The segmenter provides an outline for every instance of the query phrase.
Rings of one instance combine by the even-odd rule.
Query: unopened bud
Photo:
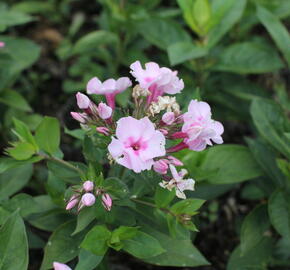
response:
[[[91,101],[90,100],[87,96],[79,92],[76,94],[77,104],[80,109],[88,109]]]
[[[163,113],[162,120],[165,124],[170,125],[175,121],[175,114],[172,112],[166,112],[164,115]]]
[[[70,112],[71,115],[74,119],[83,124],[86,123],[86,114],[84,113]]]
[[[164,136],[168,135],[168,131],[165,129],[159,129],[159,130]]]
[[[98,106],[98,113],[101,118],[105,120],[106,119],[110,118],[112,115],[112,109],[111,107],[106,105],[106,104],[101,102]]]
[[[54,270],[72,270],[70,267],[65,264],[64,264],[57,262],[53,262],[53,264]]]
[[[76,206],[79,201],[76,195],[73,195],[70,199],[66,206],[66,210],[70,210]]]
[[[104,127],[97,127],[96,130],[97,132],[102,134],[106,136],[109,136],[110,133],[108,128]]]
[[[89,192],[93,190],[94,186],[94,183],[91,181],[85,181],[83,184],[83,188],[85,192]]]
[[[81,201],[82,205],[87,206],[88,206],[88,207],[93,205],[95,202],[95,196],[91,193],[87,193],[83,195],[81,199]]]
[[[0,41],[0,48],[4,48],[6,44],[5,43],[5,42]]]
[[[168,170],[168,165],[166,160],[165,159],[161,159],[157,161],[156,161],[153,166],[154,171],[160,174],[166,174]]]
[[[109,194],[106,193],[102,195],[102,203],[104,207],[107,211],[110,211],[112,206],[112,200]]]
[[[171,164],[173,164],[175,166],[183,166],[183,163],[178,159],[173,156],[169,156],[167,157]]]

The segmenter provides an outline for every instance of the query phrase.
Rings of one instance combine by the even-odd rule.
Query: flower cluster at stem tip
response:
[[[76,96],[78,107],[83,112],[71,112],[71,116],[80,123],[85,130],[92,129],[105,136],[110,136],[111,140],[108,146],[108,153],[109,159],[137,173],[152,169],[162,177],[160,186],[169,190],[174,189],[177,197],[185,199],[184,190],[194,190],[195,181],[191,179],[184,179],[187,172],[184,168],[178,172],[176,167],[183,166],[182,162],[171,154],[186,148],[195,151],[201,151],[215,143],[219,144],[223,143],[222,135],[224,131],[223,125],[219,122],[212,119],[211,109],[208,103],[196,100],[190,100],[187,112],[182,113],[179,105],[174,96],[167,96],[180,93],[184,87],[183,80],[177,76],[177,72],[165,67],[161,67],[156,63],[152,62],[146,63],[144,69],[138,60],[130,65],[132,75],[138,83],[132,90],[132,95],[134,106],[129,115],[116,120],[116,107],[115,96],[133,85],[129,77],[122,77],[116,80],[111,79],[101,82],[96,76],[87,83],[87,95],[104,95],[108,104],[102,102],[97,105],[86,95],[79,92]],[[86,205],[87,201],[92,201],[93,197],[82,199],[86,194],[81,198],[79,207]],[[173,146],[166,148],[166,141],[178,142]]]

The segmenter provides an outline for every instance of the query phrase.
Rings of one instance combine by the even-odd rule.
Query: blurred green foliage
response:
[[[50,269],[54,260],[66,262],[79,258],[71,263],[81,270],[106,269],[108,260],[103,257],[109,246],[117,251],[122,248],[128,253],[148,263],[167,266],[192,267],[212,263],[214,268],[232,270],[262,269],[288,269],[290,265],[290,163],[289,80],[290,50],[290,0],[184,0],[172,1],[150,0],[110,0],[88,1],[72,0],[22,1],[8,0],[0,4],[0,40],[6,44],[0,50],[0,114],[1,146],[10,157],[3,155],[0,160],[0,270]],[[224,198],[236,197],[238,209],[240,199],[247,207],[247,212],[235,211],[231,214],[242,224],[235,234],[240,238],[240,244],[236,241],[229,247],[203,248],[203,256],[192,243],[196,236],[196,226],[192,223],[185,225],[158,209],[169,206],[173,199],[172,194],[156,189],[155,200],[147,201],[157,209],[131,203],[129,199],[132,195],[146,198],[152,191],[149,186],[157,181],[150,175],[136,175],[125,172],[115,165],[107,174],[111,190],[118,201],[110,215],[97,206],[83,212],[76,218],[64,211],[64,192],[69,193],[66,185],[79,183],[79,177],[104,181],[98,175],[105,172],[105,161],[103,148],[98,137],[89,138],[70,121],[69,112],[74,108],[72,96],[78,91],[83,90],[90,77],[97,76],[102,80],[127,74],[129,65],[136,60],[143,62],[152,61],[177,70],[185,82],[185,88],[177,100],[185,107],[190,99],[197,98],[207,101],[213,106],[218,120],[225,124],[225,145],[211,148],[201,153],[183,151],[180,156],[193,178],[197,180],[196,190],[183,205],[173,204],[170,209],[193,215],[206,199],[209,203],[202,207],[200,220],[194,218],[203,242],[207,243],[207,223],[219,222],[219,226],[225,226],[229,222],[222,213]],[[28,269],[28,247],[32,250],[44,249],[44,260],[32,266],[34,258],[30,253]],[[238,244],[227,258],[211,261],[221,249],[233,249],[233,244]],[[117,101],[124,107],[128,107],[128,93],[123,93]],[[134,225],[142,226],[142,231],[130,233]],[[63,163],[63,154],[72,161]],[[60,125],[64,127],[61,143]],[[48,158],[47,167],[41,161]],[[103,223],[110,224],[110,228],[104,227]]]

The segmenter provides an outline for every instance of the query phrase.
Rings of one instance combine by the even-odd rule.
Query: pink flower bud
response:
[[[160,174],[165,174],[167,173],[168,167],[167,160],[163,159],[159,159],[161,160],[156,161],[153,166],[154,171]]]
[[[169,156],[167,157],[171,164],[173,164],[175,166],[183,166],[183,163],[178,159],[173,156]]]
[[[111,117],[112,113],[112,108],[108,106],[104,103],[101,102],[98,106],[98,112],[99,116],[103,119],[107,119]]]
[[[4,48],[5,46],[5,42],[0,41],[0,48]]]
[[[70,267],[65,264],[64,264],[57,262],[53,262],[53,264],[54,270],[72,270]]]
[[[94,195],[90,193],[87,193],[83,195],[81,199],[81,204],[85,206],[92,206],[95,202],[95,197]]]
[[[85,123],[86,121],[86,114],[82,113],[72,112],[70,113],[72,117],[76,120],[81,123]]]
[[[175,114],[172,112],[167,112],[162,116],[162,120],[165,124],[170,125],[175,121]]]
[[[83,184],[83,188],[85,192],[89,192],[93,190],[94,188],[94,183],[91,181],[85,181]]]
[[[102,195],[102,203],[104,207],[107,211],[110,211],[112,206],[112,200],[109,194],[106,193]]]
[[[109,136],[110,132],[109,134],[109,129],[105,127],[98,127],[97,126],[96,131],[106,136]]]
[[[79,92],[76,94],[77,104],[80,109],[88,109],[91,101],[90,100],[87,96]]]
[[[76,195],[73,195],[70,199],[68,203],[67,202],[66,210],[70,210],[76,206],[79,201]]]
[[[169,132],[165,129],[159,129],[159,130],[165,137],[168,133]]]

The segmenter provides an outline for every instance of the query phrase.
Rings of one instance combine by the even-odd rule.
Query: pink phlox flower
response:
[[[4,48],[6,44],[5,43],[5,42],[0,41],[0,48]]]
[[[87,84],[87,93],[90,94],[96,94],[105,95],[107,100],[108,105],[113,109],[115,108],[115,96],[120,93],[124,91],[129,87],[133,84],[132,83],[131,80],[127,77],[122,77],[116,80],[111,78],[107,80],[102,83],[97,77],[93,77]]]
[[[172,179],[169,181],[162,181],[162,182],[158,184],[163,188],[167,189],[171,191],[174,187],[175,189],[176,195],[177,197],[182,199],[186,199],[186,196],[184,192],[185,190],[189,190],[193,191],[194,189],[195,181],[192,179],[183,179],[187,172],[185,169],[183,169],[179,172],[177,172],[176,168],[171,163],[169,166],[172,175]]]
[[[145,64],[145,69],[142,68],[140,61],[136,61],[130,65],[131,70],[131,74],[136,78],[142,88],[147,89],[151,92],[151,95],[147,97],[152,101],[156,101],[158,96],[165,94],[163,93],[171,94],[175,94],[180,93],[183,88],[184,88],[184,84],[183,80],[177,77],[177,71],[172,71],[171,69],[164,67],[159,67],[158,63],[149,62]]]
[[[131,80],[127,77],[122,77],[116,80],[111,78],[106,80],[102,83],[97,77],[94,77],[88,82],[87,87],[87,93],[90,94],[98,94],[102,95],[113,94],[117,94],[122,92],[132,85],[132,84]]]
[[[188,112],[183,115],[184,123],[182,127],[182,132],[187,134],[187,138],[184,139],[184,142],[188,145],[189,149],[196,151],[201,151],[205,149],[207,145],[212,145],[212,141],[218,144],[224,143],[221,135],[224,131],[223,125],[219,122],[211,119],[211,110],[209,105],[205,102],[200,102],[196,100],[192,100],[188,108]]]
[[[156,130],[153,124],[147,116],[139,120],[129,116],[121,118],[117,123],[116,134],[116,138],[112,137],[112,140],[108,147],[110,153],[117,163],[130,169],[137,173],[139,173],[144,170],[150,170],[154,162],[153,158],[165,155],[165,137],[160,131]]]
[[[53,264],[54,270],[72,270],[70,267],[65,264],[57,262],[53,262]]]

